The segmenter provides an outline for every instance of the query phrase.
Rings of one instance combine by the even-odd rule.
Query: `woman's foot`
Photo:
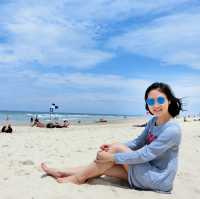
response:
[[[59,183],[70,183],[77,184],[78,185],[83,184],[78,178],[77,176],[73,175],[72,176],[57,178],[56,177],[56,181]]]
[[[58,171],[55,169],[49,168],[44,162],[43,164],[42,162],[41,167],[46,174],[51,176],[55,178],[61,178],[69,176],[66,174],[66,173]]]

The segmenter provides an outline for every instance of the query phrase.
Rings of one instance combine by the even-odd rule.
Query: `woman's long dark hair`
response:
[[[180,98],[176,98],[172,90],[169,85],[166,84],[161,82],[156,82],[154,83],[148,87],[145,93],[145,102],[147,101],[148,95],[150,91],[156,89],[165,94],[167,98],[170,103],[168,109],[169,114],[173,117],[177,117],[175,116],[179,115],[180,111],[183,110],[182,103],[181,99]],[[148,106],[146,102],[145,108],[151,115],[152,113],[150,111]]]

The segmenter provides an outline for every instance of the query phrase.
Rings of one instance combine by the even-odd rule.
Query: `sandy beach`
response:
[[[163,194],[150,191],[141,191],[130,189],[125,182],[109,177],[104,177],[92,179],[88,183],[83,185],[65,184],[59,184],[53,178],[44,176],[40,168],[41,161],[47,163],[50,167],[65,168],[73,166],[86,165],[95,159],[96,153],[99,147],[103,143],[108,143],[117,141],[122,142],[126,141],[135,137],[144,129],[140,127],[133,127],[134,124],[143,123],[144,119],[133,120],[125,119],[123,121],[112,123],[85,125],[73,125],[69,128],[57,129],[53,129],[39,128],[27,126],[14,126],[14,134],[0,134],[0,147],[1,151],[0,160],[0,196],[1,199],[13,199],[17,198],[28,199],[86,199],[94,198],[99,199],[105,198],[116,199],[126,198],[127,199],[137,198],[144,199],[163,199],[161,198],[185,199],[189,197],[193,199],[199,198],[200,190],[200,122],[185,122],[179,121],[182,128],[182,142],[180,150],[178,173],[174,184],[174,188],[171,194]]]

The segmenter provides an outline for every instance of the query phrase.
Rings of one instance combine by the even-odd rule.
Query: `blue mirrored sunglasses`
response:
[[[161,96],[156,99],[152,98],[147,98],[146,103],[148,104],[146,105],[153,106],[154,106],[157,100],[157,104],[162,105],[165,103],[165,98]]]

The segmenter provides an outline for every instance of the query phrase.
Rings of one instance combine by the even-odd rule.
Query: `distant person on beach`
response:
[[[179,113],[182,109],[182,103],[180,99],[175,97],[170,87],[164,83],[156,82],[148,87],[145,93],[145,108],[154,117],[150,119],[142,133],[137,138],[124,143],[104,144],[100,146],[100,149],[97,153],[95,161],[84,167],[77,167],[62,171],[50,168],[42,162],[41,167],[46,174],[55,178],[60,183],[68,182],[76,184],[84,184],[88,179],[103,175],[115,177],[122,179],[128,182],[130,187],[136,189],[160,191],[169,193],[173,189],[173,184],[177,171],[177,166],[179,153],[179,147],[181,140],[181,129],[177,122],[173,120]]]
[[[38,116],[36,114],[36,117],[34,121],[35,122],[39,122]]]
[[[46,127],[49,128],[68,128],[70,124],[69,121],[65,120],[64,119],[63,124],[61,124],[58,122],[52,123],[48,123]]]
[[[7,124],[9,125],[4,125],[1,130],[2,134],[3,132],[6,133],[12,133],[13,131],[12,126],[11,128],[11,124]]]
[[[32,125],[34,121],[33,117],[31,117],[30,120],[30,124]]]
[[[33,122],[32,127],[35,127],[33,126],[43,128],[47,126],[43,123],[41,122],[40,122],[38,118],[36,116],[34,123]]]
[[[63,121],[63,124],[61,124],[57,122],[53,123],[54,122],[50,122],[46,124],[39,121],[39,118],[38,121],[34,122],[35,123],[31,126],[34,126],[42,128],[68,128],[70,124],[70,122],[66,120]]]
[[[183,121],[186,122],[188,121],[186,117],[187,116],[184,116]]]
[[[43,128],[47,126],[43,123],[39,121],[38,121],[35,126],[38,127]]]
[[[64,120],[63,123],[63,128],[68,128],[70,126],[70,122],[66,120]]]
[[[55,128],[55,124],[52,122],[48,122],[50,123],[47,123],[45,127],[48,128]]]
[[[142,123],[144,124],[136,124],[132,126],[134,127],[143,127],[147,126],[147,123]]]
[[[102,118],[101,118],[95,123],[107,123],[108,121]]]

